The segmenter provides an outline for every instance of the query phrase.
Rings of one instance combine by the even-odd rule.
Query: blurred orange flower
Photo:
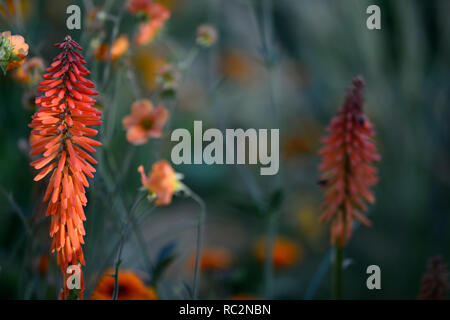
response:
[[[42,254],[39,260],[39,273],[41,276],[45,276],[48,270],[49,262],[49,255],[47,254]]]
[[[142,165],[138,167],[138,171],[141,175],[141,182],[144,187],[147,188],[152,195],[156,196],[156,205],[167,205],[171,203],[172,197],[175,191],[179,190],[180,184],[176,173],[168,162],[164,160],[161,160],[153,164],[152,168],[147,177]]]
[[[327,128],[329,135],[322,139],[324,145],[318,154],[323,158],[319,168],[322,174],[319,182],[327,191],[323,205],[324,211],[321,217],[321,221],[331,222],[331,243],[342,247],[351,236],[354,219],[358,220],[366,226],[370,226],[370,221],[361,213],[367,211],[367,206],[365,202],[373,203],[375,199],[374,194],[370,191],[370,187],[376,184],[378,180],[376,167],[372,163],[379,161],[380,157],[372,140],[374,136],[374,130],[371,124],[362,111],[364,82],[362,78],[357,77],[352,80],[352,86],[348,91],[343,106]]]
[[[274,244],[273,251],[273,263],[276,268],[283,268],[290,267],[300,259],[302,252],[300,247],[296,243],[289,239],[284,237],[277,237]],[[266,239],[264,238],[259,240],[256,246],[255,255],[258,261],[262,263],[265,259],[266,253]]]
[[[202,256],[200,264],[200,269],[203,271],[226,270],[231,266],[232,260],[231,255],[229,251],[221,248],[207,248],[202,251]],[[195,267],[195,255],[190,260],[190,265]]]
[[[146,143],[151,138],[157,138],[161,137],[163,128],[168,118],[169,114],[167,110],[161,105],[155,108],[153,106],[151,102],[147,99],[139,100],[133,103],[131,113],[123,119],[123,125],[127,132],[127,140],[134,145],[140,145]]]
[[[131,271],[119,271],[118,278],[118,283],[119,289],[118,296],[118,300],[157,300],[158,296],[155,290],[151,287],[146,287],[142,280],[137,275]],[[114,289],[114,279],[110,274],[114,274],[114,270],[110,269],[102,277],[94,290],[90,299],[93,300],[112,300]]]
[[[225,76],[230,78],[234,80],[246,82],[250,81],[255,75],[255,64],[247,54],[238,50],[232,50],[223,54],[221,58],[221,68],[222,72]]]
[[[159,52],[153,48],[147,49],[139,50],[135,56],[137,58],[135,59],[136,69],[141,71],[140,73],[141,79],[147,89],[151,90],[155,90],[158,86],[158,80],[162,71],[165,69],[168,64],[162,52]]]
[[[0,34],[0,56],[2,59],[0,62],[2,64],[2,68],[9,70],[13,69],[19,66],[25,62],[25,59],[28,54],[29,46],[25,43],[25,39],[19,35],[11,35],[11,31],[6,31]]]
[[[28,17],[31,11],[31,7],[32,1],[30,0],[6,0],[4,1],[0,1],[0,15],[7,19],[12,16],[14,16],[19,13],[20,13],[21,16],[23,20],[24,19]],[[16,4],[18,4],[17,8]]]
[[[113,44],[111,52],[111,61],[116,61],[126,53],[129,47],[129,41],[127,35],[122,35],[116,39]],[[104,62],[108,60],[109,48],[108,44],[103,43],[96,47],[94,54],[95,58],[100,61]]]
[[[159,30],[163,27],[166,22],[170,17],[170,11],[160,4],[151,2],[143,11],[146,17],[147,21],[141,22],[139,25],[139,29],[134,41],[139,45],[145,45],[151,43]],[[139,3],[139,5],[143,1],[134,1]],[[135,7],[141,7],[137,6]]]
[[[37,57],[33,57],[25,62],[25,63],[17,68],[12,74],[13,79],[20,83],[27,84],[35,84],[40,78],[40,73],[44,68],[44,64],[42,59]]]

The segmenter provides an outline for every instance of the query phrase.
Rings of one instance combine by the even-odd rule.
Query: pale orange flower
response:
[[[17,68],[12,74],[12,76],[17,82],[25,84],[32,84],[36,83],[39,79],[40,75],[39,71],[43,70],[44,66],[42,59],[37,57],[33,57],[25,62],[25,63]]]
[[[138,32],[135,38],[135,43],[139,45],[144,45],[148,44],[153,41],[154,37],[163,26],[170,17],[170,11],[162,5],[158,3],[150,3],[144,11],[148,19],[147,21],[140,23]]]
[[[137,275],[131,271],[127,271],[119,271],[118,276],[118,284],[119,288],[118,295],[118,300],[157,300],[158,296],[155,290],[151,287],[146,287],[142,280]],[[110,275],[114,274],[114,270],[110,269],[106,273],[100,280],[92,294],[89,300],[112,300],[114,289],[114,283],[115,279]]]
[[[221,248],[207,248],[202,251],[202,255],[200,265],[200,269],[203,271],[226,270],[231,266],[232,260],[231,255],[229,251]],[[189,264],[193,267],[195,266],[195,256],[192,256]]]
[[[129,47],[129,41],[127,35],[122,35],[116,39],[113,44],[111,52],[111,61],[116,61],[126,53]],[[104,43],[97,46],[95,50],[94,55],[96,59],[103,62],[108,60],[109,48],[108,44]]]
[[[153,164],[152,169],[146,177],[143,165],[138,167],[138,171],[141,175],[141,182],[144,187],[148,189],[150,193],[156,197],[155,205],[170,205],[174,192],[180,188],[180,184],[177,177],[176,173],[168,162],[164,160],[161,160]]]
[[[8,63],[6,70],[10,70],[15,68],[19,66],[25,62],[25,59],[28,54],[29,46],[25,43],[25,39],[19,35],[11,35],[11,31],[6,31],[0,34],[0,39],[6,39],[6,41],[0,41],[1,49],[3,51],[2,55],[7,57],[8,61],[5,61]]]
[[[127,132],[127,140],[134,145],[140,145],[146,143],[151,138],[157,138],[161,137],[163,128],[168,118],[169,114],[167,110],[161,105],[155,108],[149,100],[143,99],[144,100],[139,100],[133,103],[131,114],[127,116],[123,119],[123,125]]]
[[[277,237],[275,240],[273,250],[273,263],[276,268],[283,268],[290,267],[300,259],[302,252],[301,248],[297,244],[291,240],[287,238],[283,237]],[[256,246],[255,255],[259,262],[264,262],[266,254],[266,239],[264,238],[259,240]]]

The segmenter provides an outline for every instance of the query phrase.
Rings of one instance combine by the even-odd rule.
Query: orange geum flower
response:
[[[156,198],[155,205],[166,205],[170,204],[174,193],[181,190],[183,187],[182,183],[180,182],[181,176],[175,172],[171,166],[166,160],[161,160],[153,164],[152,169],[147,176],[142,165],[138,167],[138,171],[141,175],[141,180],[142,186],[150,192],[150,196]]]
[[[321,217],[322,221],[331,222],[331,242],[342,248],[351,236],[354,219],[358,220],[366,226],[370,226],[370,221],[361,213],[367,211],[366,202],[372,203],[376,200],[369,188],[377,183],[377,170],[372,163],[379,161],[380,157],[373,142],[374,130],[372,125],[363,113],[363,94],[364,82],[362,78],[356,76],[353,80],[353,85],[348,91],[343,106],[327,128],[329,135],[322,139],[324,146],[319,152],[322,159],[319,169],[322,173],[319,184],[328,189],[323,204],[324,211]]]
[[[111,61],[116,61],[126,53],[129,47],[129,41],[127,35],[122,35],[114,41],[110,54],[109,51],[109,46],[104,43],[96,47],[94,54],[95,58],[100,61],[104,62],[108,60],[108,55],[111,54]]]
[[[160,4],[151,2],[143,11],[146,18],[146,21],[140,23],[138,32],[134,40],[136,44],[141,45],[145,45],[151,43],[158,32],[164,25],[170,17],[170,11]]]
[[[157,300],[158,296],[155,290],[151,287],[146,287],[142,280],[133,272],[123,270],[125,271],[119,271],[118,276],[118,300]],[[108,270],[105,275],[103,275],[93,292],[90,298],[92,300],[112,300],[114,289],[115,278],[110,275],[114,274],[114,270]]]
[[[93,107],[95,99],[89,97],[98,93],[92,89],[96,86],[92,82],[84,77],[91,72],[84,66],[86,62],[81,54],[76,50],[82,50],[78,43],[67,36],[64,41],[55,45],[61,50],[43,76],[44,80],[40,82],[39,90],[45,94],[35,100],[39,107],[29,127],[33,128],[30,139],[32,148],[30,155],[41,155],[37,160],[31,162],[31,166],[40,171],[33,180],[38,181],[49,175],[48,185],[43,200],[48,202],[46,215],[51,217],[50,235],[53,239],[52,246],[52,252],[57,251],[57,262],[64,276],[64,285],[67,278],[66,270],[69,265],[86,264],[81,246],[84,242],[83,238],[85,234],[83,223],[86,219],[83,208],[87,203],[85,188],[89,186],[87,177],[92,178],[95,171],[92,165],[98,162],[87,152],[95,152],[94,147],[102,144],[90,138],[97,135],[97,130],[88,127],[101,125],[100,116],[101,112]],[[69,290],[65,285],[62,298],[68,298]],[[84,285],[81,278],[80,299],[84,290]]]
[[[300,259],[302,252],[300,247],[296,243],[289,239],[284,237],[277,237],[275,240],[273,250],[273,265],[278,269],[290,267]],[[258,241],[256,246],[255,255],[257,259],[261,263],[265,261],[266,253],[266,239],[264,238]]]
[[[28,54],[29,46],[25,42],[24,38],[19,35],[11,35],[11,31],[6,31],[0,34],[0,67],[6,74],[6,71],[11,70],[19,66],[25,62],[25,59]]]
[[[151,138],[157,138],[161,137],[163,127],[168,119],[169,113],[163,106],[153,107],[152,103],[146,99],[140,100],[133,103],[131,113],[123,119],[123,125],[127,132],[127,140],[134,145],[140,145],[146,143]]]
[[[24,64],[15,69],[12,75],[13,79],[20,83],[27,84],[33,84],[37,83],[40,77],[40,73],[44,68],[44,64],[41,58],[33,57],[25,62]]]

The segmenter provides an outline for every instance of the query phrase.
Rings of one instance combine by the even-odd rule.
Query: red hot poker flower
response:
[[[379,161],[380,157],[372,140],[374,133],[372,125],[362,112],[364,80],[357,76],[353,81],[353,87],[349,89],[343,106],[327,128],[329,135],[322,139],[324,147],[318,152],[322,159],[319,169],[322,173],[319,183],[327,189],[323,206],[325,210],[321,217],[322,221],[331,222],[331,243],[337,243],[341,248],[351,236],[353,222],[355,218],[365,225],[370,226],[370,222],[362,213],[367,211],[366,202],[372,203],[376,200],[369,188],[377,183],[377,169],[373,166],[373,162]]]
[[[97,130],[88,127],[101,125],[101,112],[92,106],[96,101],[89,96],[98,94],[93,90],[95,86],[93,82],[84,77],[91,72],[84,66],[86,62],[81,54],[76,50],[82,50],[78,43],[67,36],[64,41],[55,45],[62,50],[45,73],[38,89],[45,94],[34,101],[40,107],[33,116],[31,124],[33,140],[31,155],[42,155],[30,164],[35,168],[41,170],[34,180],[38,181],[49,175],[50,177],[43,201],[49,201],[46,215],[51,217],[50,235],[53,239],[52,246],[52,252],[57,251],[57,261],[65,277],[68,264],[85,263],[81,246],[84,242],[83,237],[85,233],[83,221],[86,220],[83,208],[87,203],[85,188],[89,186],[86,176],[92,178],[95,170],[92,166],[98,162],[86,151],[95,152],[94,147],[102,144],[90,138],[97,135]],[[67,285],[64,291],[66,298],[68,293]],[[80,292],[82,297],[84,284]]]

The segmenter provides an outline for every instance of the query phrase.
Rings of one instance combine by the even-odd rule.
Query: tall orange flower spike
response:
[[[353,81],[353,85],[348,91],[343,106],[327,128],[329,135],[322,139],[324,145],[318,154],[323,158],[319,168],[322,174],[319,184],[325,187],[327,191],[323,205],[324,211],[321,217],[322,221],[331,222],[331,242],[342,247],[351,236],[353,224],[355,218],[368,227],[371,223],[362,213],[367,211],[366,202],[372,203],[376,200],[369,188],[378,182],[377,169],[373,166],[373,162],[379,161],[380,157],[373,142],[374,130],[371,124],[365,116],[362,109],[364,81],[361,77],[355,77]]]
[[[83,65],[87,63],[78,51],[82,50],[78,43],[67,36],[64,41],[54,45],[63,51],[56,58],[43,76],[43,80],[37,89],[45,94],[34,101],[40,107],[33,116],[31,124],[33,140],[31,155],[42,154],[39,159],[31,162],[31,166],[41,170],[34,180],[38,181],[49,175],[50,177],[43,201],[48,203],[46,215],[51,217],[50,235],[53,239],[52,246],[52,252],[57,251],[57,261],[64,276],[64,297],[67,298],[69,291],[66,284],[66,272],[68,265],[85,264],[81,246],[84,242],[83,237],[85,233],[83,221],[86,220],[83,208],[87,203],[85,188],[89,186],[86,176],[92,178],[95,171],[92,165],[98,162],[86,151],[95,152],[94,146],[100,146],[101,143],[90,138],[97,135],[97,130],[87,127],[101,125],[101,112],[92,106],[96,101],[89,96],[98,94],[93,90],[95,86],[93,82],[85,78],[91,72]],[[84,288],[83,279],[80,294],[81,298]]]

